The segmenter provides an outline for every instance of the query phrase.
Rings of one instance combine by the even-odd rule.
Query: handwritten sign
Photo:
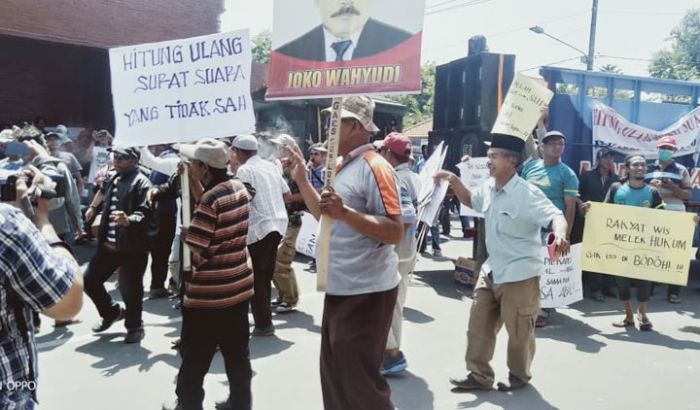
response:
[[[474,190],[490,177],[490,175],[487,163],[488,159],[484,157],[482,158],[473,158],[466,162],[461,162],[456,165],[460,172],[460,180],[470,191]],[[467,216],[483,218],[483,214],[479,213],[463,204],[461,204],[460,211],[460,216]]]
[[[517,73],[510,87],[491,133],[497,133],[511,135],[527,140],[538,120],[541,115],[541,109],[548,105],[553,96],[552,91],[543,86],[535,79]]]
[[[109,156],[110,153],[108,149],[103,147],[95,146],[93,149],[92,158],[89,171],[88,178],[88,183],[93,184],[95,180],[97,173],[108,164]]]
[[[543,259],[545,268],[545,273],[540,278],[540,303],[542,308],[555,308],[569,305],[583,299],[582,275],[581,262],[581,244],[571,246],[569,255],[559,257],[557,260],[550,260],[546,247],[541,248],[540,254]]]
[[[217,137],[254,131],[255,118],[250,93],[251,53],[248,30],[236,31],[186,39],[115,48],[109,50],[112,91],[115,115],[115,144],[122,146],[147,145],[178,142],[187,142],[206,137]]]
[[[586,217],[584,232],[582,255],[582,266],[584,270],[625,277],[686,286],[692,250],[692,241],[695,225],[692,213],[676,212],[638,207],[597,203],[593,203]]]
[[[296,251],[304,255],[311,257],[315,257],[317,238],[318,238],[319,224],[317,220],[309,212],[302,212],[302,224],[295,245]]]

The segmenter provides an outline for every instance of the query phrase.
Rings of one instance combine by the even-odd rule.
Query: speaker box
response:
[[[483,131],[477,126],[462,128],[455,128],[436,130],[429,132],[429,145],[431,152],[440,142],[444,142],[448,147],[447,153],[443,168],[458,173],[456,166],[464,155],[469,155],[473,157],[482,157],[486,155],[487,146],[483,143],[489,133]]]

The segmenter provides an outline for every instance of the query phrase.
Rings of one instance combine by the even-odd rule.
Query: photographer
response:
[[[34,224],[17,209],[6,203],[0,204],[0,314],[2,324],[0,331],[0,386],[26,386],[13,389],[0,389],[0,409],[32,409],[36,400],[37,356],[31,312],[40,312],[57,320],[70,320],[78,313],[82,305],[83,282],[79,268],[67,245],[58,238],[48,219],[49,205],[46,199],[37,198],[34,205]],[[27,171],[33,186],[45,186],[52,183],[33,166]],[[22,178],[16,182],[17,204],[27,199],[27,185]]]

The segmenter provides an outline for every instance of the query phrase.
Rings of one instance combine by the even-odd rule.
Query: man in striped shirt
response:
[[[204,396],[203,382],[218,345],[223,355],[229,384],[230,394],[227,400],[216,404],[216,409],[251,409],[251,369],[248,346],[249,337],[248,302],[253,295],[253,274],[246,246],[248,229],[249,199],[244,185],[239,181],[232,179],[227,172],[228,158],[227,146],[222,142],[207,138],[193,144],[180,144],[175,146],[181,154],[190,160],[189,171],[201,184],[204,190],[189,227],[182,227],[181,239],[190,246],[193,256],[193,270],[191,278],[186,281],[182,312],[183,317],[180,350],[182,363],[178,374],[176,392],[178,399],[174,406],[163,405],[163,409],[201,409]]]

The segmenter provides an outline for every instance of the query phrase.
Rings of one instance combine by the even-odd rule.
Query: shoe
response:
[[[397,355],[393,356],[386,354],[384,356],[383,365],[380,370],[381,376],[392,376],[397,375],[406,370],[407,366],[407,362],[403,354],[400,350]]]
[[[592,292],[591,297],[594,300],[598,302],[604,302],[604,297],[601,291],[599,290],[597,290]]]
[[[676,304],[682,303],[680,298],[679,295],[675,294],[670,294],[669,296],[668,294],[668,299],[669,303]]]
[[[612,325],[619,328],[634,327],[635,325],[634,319],[630,320],[626,319],[624,319],[618,322],[614,322]]]
[[[181,338],[177,338],[177,339],[171,342],[171,349],[175,350],[179,350],[180,348],[181,342]]]
[[[144,338],[145,334],[143,327],[133,329],[129,329],[126,336],[124,340],[124,343],[131,344],[138,343]]]
[[[219,401],[215,403],[215,409],[218,410],[234,410],[234,407],[230,400],[231,399],[227,399],[223,401]]]
[[[257,327],[255,327],[252,333],[253,336],[272,336],[275,334],[275,330],[274,325],[271,324],[269,325],[261,328]]]
[[[425,250],[421,251],[420,252],[421,256],[425,257],[429,257],[431,255]]]
[[[178,400],[176,400],[172,402],[163,403],[162,406],[162,410],[184,410],[184,405],[180,404]]]
[[[518,390],[528,385],[528,382],[522,380],[516,377],[509,373],[508,383],[501,382],[497,383],[497,387],[498,391],[505,392],[513,391]]]
[[[286,302],[281,302],[280,304],[276,305],[273,309],[274,312],[279,314],[282,313],[288,313],[293,311],[296,310],[294,306]]]
[[[92,328],[92,332],[98,333],[102,332],[110,328],[114,322],[124,319],[125,315],[125,310],[118,305],[118,313],[114,316],[110,318],[102,318],[101,322],[96,323]]]
[[[442,253],[440,249],[436,250],[433,251],[433,256],[438,257],[442,257]]]
[[[55,328],[66,327],[70,325],[75,324],[81,323],[81,321],[77,319],[72,319],[68,320],[55,320],[54,326]]]
[[[652,324],[647,317],[643,317],[639,315],[638,315],[637,319],[640,323],[640,327],[639,327],[641,331],[651,331],[653,327]]]
[[[282,300],[278,299],[276,299],[270,303],[271,307],[271,309],[273,309],[281,304],[282,304]]]
[[[149,293],[149,299],[156,299],[165,298],[170,296],[170,292],[167,289],[163,288],[158,288],[154,289],[151,289]]]
[[[460,379],[450,378],[450,383],[460,390],[465,391],[470,391],[481,390],[488,391],[492,390],[493,387],[482,384],[475,380],[473,376],[470,373],[466,378]]]

